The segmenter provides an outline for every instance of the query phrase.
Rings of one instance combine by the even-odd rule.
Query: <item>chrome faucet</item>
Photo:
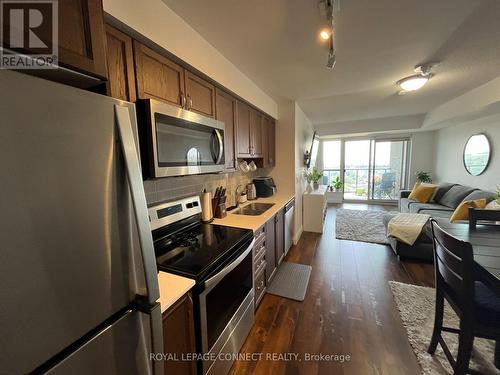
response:
[[[236,209],[239,205],[239,199],[243,191],[243,184],[242,186],[241,184],[237,186],[235,193],[235,207]],[[238,190],[241,188],[241,191]]]

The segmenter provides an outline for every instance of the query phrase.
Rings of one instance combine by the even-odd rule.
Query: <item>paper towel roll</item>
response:
[[[203,222],[211,222],[213,219],[212,204],[212,200],[211,193],[206,191],[202,193],[202,194],[201,204],[202,212],[201,218]]]

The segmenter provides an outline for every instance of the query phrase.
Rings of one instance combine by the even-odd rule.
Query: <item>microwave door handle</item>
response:
[[[254,238],[245,251],[235,260],[229,264],[218,273],[205,281],[204,284],[206,290],[210,290],[223,278],[241,263],[244,259],[253,249],[255,242]]]
[[[217,165],[221,163],[222,158],[224,154],[224,144],[222,135],[219,129],[214,129],[216,139],[219,144],[218,150],[219,150],[216,161],[215,161]]]
[[[120,143],[124,157],[127,177],[135,215],[144,270],[145,281],[148,294],[147,299],[151,305],[159,298],[159,288],[158,284],[156,262],[148,216],[147,207],[137,151],[132,130],[132,124],[130,118],[130,113],[128,107],[116,105],[114,107]]]

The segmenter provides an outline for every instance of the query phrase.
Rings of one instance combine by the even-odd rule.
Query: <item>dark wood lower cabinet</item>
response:
[[[195,352],[194,320],[193,315],[193,304],[190,291],[182,297],[176,303],[163,313],[163,328],[164,354],[174,356],[179,360],[175,361],[165,360],[165,375],[192,375],[196,374],[196,362],[181,361],[183,354]]]
[[[254,249],[254,281],[255,307],[256,309],[277,271],[277,269],[284,257],[284,209],[281,209],[258,230],[254,234],[256,241]]]

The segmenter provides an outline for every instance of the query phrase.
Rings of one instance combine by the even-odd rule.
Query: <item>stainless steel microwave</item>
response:
[[[223,171],[225,163],[224,156],[224,123],[153,99],[137,101],[137,107],[139,119],[139,131],[141,146],[141,156],[143,167],[143,171],[146,177],[155,178],[219,172]]]

